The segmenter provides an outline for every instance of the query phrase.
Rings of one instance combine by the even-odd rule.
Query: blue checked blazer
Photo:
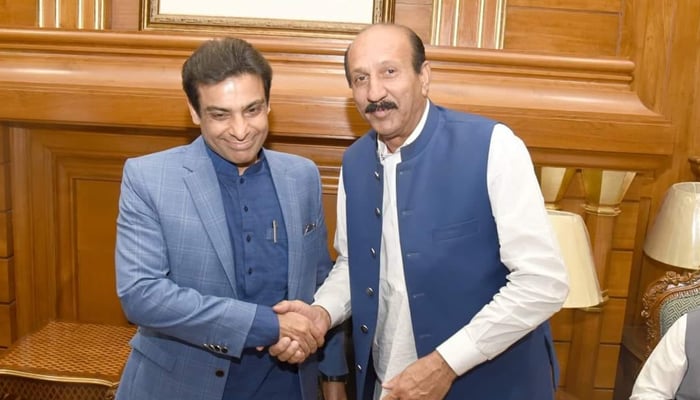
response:
[[[117,399],[140,400],[221,400],[232,358],[240,356],[257,306],[237,299],[232,249],[219,184],[201,135],[191,144],[128,160],[124,166],[117,224],[116,264],[117,292],[127,319],[140,327],[131,342],[132,350],[124,370],[117,395]],[[264,150],[281,207],[288,239],[288,298],[311,302],[315,291],[325,278],[331,266],[318,169],[310,160],[294,155]],[[342,332],[328,338],[324,349],[299,366],[299,375],[305,400],[316,399],[318,367],[327,375],[346,374]]]

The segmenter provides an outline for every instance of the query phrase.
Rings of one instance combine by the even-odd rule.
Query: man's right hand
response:
[[[317,349],[323,345],[324,341],[325,331],[321,331],[314,322],[306,316],[296,312],[292,311],[281,314],[278,314],[280,333],[279,339],[288,338],[291,340],[290,345],[294,345],[297,349],[302,351],[306,356],[315,353]]]
[[[269,353],[280,360],[291,363],[301,363],[311,354],[316,350],[315,348],[310,352],[304,349],[304,343],[291,336],[285,335],[282,329],[282,317],[289,314],[295,315],[301,314],[316,328],[310,331],[316,332],[314,336],[318,348],[323,345],[325,335],[330,328],[331,321],[328,312],[320,306],[311,306],[299,300],[294,300],[290,301],[283,301],[274,306],[273,309],[279,316],[281,329],[279,342],[269,347]],[[309,351],[312,347],[313,346],[309,346]]]

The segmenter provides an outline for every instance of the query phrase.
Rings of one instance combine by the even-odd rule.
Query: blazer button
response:
[[[361,325],[360,329],[362,333],[368,333],[369,330],[367,326],[363,324],[364,325]]]
[[[378,171],[374,171],[374,175],[377,180],[380,180],[380,173]]]
[[[362,366],[359,364],[357,364],[356,367],[357,371],[360,372],[362,371]]]
[[[369,286],[366,290],[366,294],[370,297],[372,297],[374,294],[374,290],[370,287]]]
[[[370,252],[373,258],[376,258],[376,251],[373,247],[372,249],[371,247]]]
[[[216,376],[219,377],[223,377],[225,374],[223,370],[216,370],[215,373]]]
[[[222,347],[221,351],[223,354],[227,354],[228,352],[228,348],[226,347]]]
[[[377,207],[376,209],[375,207],[375,213],[377,216],[381,216],[381,209]]]

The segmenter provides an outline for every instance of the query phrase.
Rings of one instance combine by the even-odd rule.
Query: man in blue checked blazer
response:
[[[261,148],[268,134],[269,97],[272,71],[264,57],[247,42],[232,37],[206,41],[183,64],[182,78],[193,122],[200,126],[201,136],[188,145],[128,160],[124,167],[117,225],[116,267],[118,296],[128,319],[139,326],[116,396],[121,400],[196,400],[273,399],[316,400],[319,376],[334,377],[346,375],[342,330],[325,336],[304,316],[294,313],[278,315],[271,308],[282,300],[297,299],[309,302],[331,268],[318,168],[308,159]],[[323,383],[326,398],[345,399],[344,385],[335,378]],[[265,348],[282,343],[290,348],[285,359],[307,361],[292,364],[275,359]]]

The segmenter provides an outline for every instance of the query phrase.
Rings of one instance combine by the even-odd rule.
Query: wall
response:
[[[593,240],[599,276],[610,300],[595,310],[563,310],[551,319],[562,368],[562,385],[583,399],[622,399],[639,365],[640,297],[645,285],[669,267],[648,261],[641,250],[646,230],[669,184],[691,178],[685,159],[700,150],[693,134],[700,128],[694,100],[700,88],[697,76],[700,8],[695,1],[588,1],[584,6],[573,0],[450,1],[396,0],[395,21],[410,25],[432,46],[427,50],[435,71],[430,96],[442,105],[495,117],[511,125],[525,141],[537,165],[570,167],[579,170],[560,205],[585,216]],[[197,133],[190,122],[179,87],[179,65],[205,35],[182,32],[139,32],[139,1],[72,1],[34,3],[22,0],[0,9],[0,54],[0,149],[0,343],[3,347],[52,318],[126,324],[113,291],[114,220],[123,159],[190,141]],[[329,223],[334,221],[334,196],[341,151],[367,128],[354,108],[342,75],[342,56],[347,40],[314,40],[258,36],[249,39],[271,59],[275,71],[270,147],[312,157],[321,170]],[[588,175],[603,171],[632,171],[635,178],[619,203],[602,208]],[[73,31],[77,27],[98,29]]]

